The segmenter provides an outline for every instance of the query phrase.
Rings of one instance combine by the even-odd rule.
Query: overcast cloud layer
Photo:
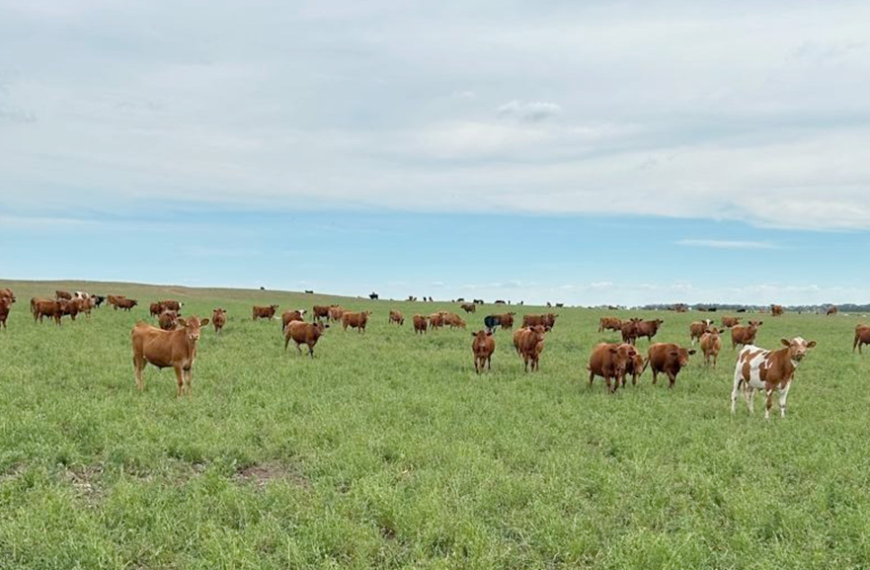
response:
[[[208,201],[289,208],[366,207],[435,211],[639,214],[743,220],[763,226],[819,229],[870,228],[870,42],[870,4],[854,2],[719,2],[319,1],[222,3],[218,2],[0,1],[0,193],[7,207],[21,212],[59,210],[83,200],[109,211],[146,200]]]

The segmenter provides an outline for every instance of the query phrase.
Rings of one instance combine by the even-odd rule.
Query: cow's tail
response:
[[[640,375],[643,375],[648,367],[650,360],[648,356],[645,360],[644,358],[644,363],[640,373]]]

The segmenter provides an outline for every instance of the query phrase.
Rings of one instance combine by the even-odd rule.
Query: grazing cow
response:
[[[397,310],[390,310],[388,321],[388,325],[389,324],[395,323],[400,326],[403,326],[405,320],[402,312]]]
[[[838,312],[838,307],[833,305],[827,309],[826,314],[828,316],[832,316],[837,314]]]
[[[11,302],[8,298],[4,297],[0,297],[0,326],[5,330],[7,327],[7,321],[11,306]]]
[[[495,327],[500,326],[501,324],[501,315],[489,315],[484,318],[484,324],[487,330],[491,332],[494,331]]]
[[[659,328],[664,322],[660,319],[654,319],[656,320],[640,321],[637,323],[636,338],[645,337],[651,342],[652,338],[657,334]]]
[[[564,307],[564,303],[556,303],[556,308],[562,308]]]
[[[608,391],[612,393],[618,389],[621,383],[624,384],[624,378],[629,361],[633,362],[637,352],[632,345],[624,343],[600,343],[593,348],[587,368],[590,374],[589,379],[589,386],[591,387],[596,376],[600,376],[604,379]]]
[[[158,316],[166,310],[166,308],[162,302],[150,302],[149,312],[150,316]]]
[[[472,334],[474,340],[472,344],[472,348],[474,359],[475,370],[478,374],[483,370],[485,365],[491,371],[491,358],[495,348],[495,342],[491,332],[482,330]]]
[[[368,297],[372,300],[377,300],[379,299],[379,295],[377,293],[373,292]]]
[[[783,315],[784,310],[782,306],[780,305],[771,305],[771,315],[774,317],[778,317]]]
[[[870,326],[860,324],[856,326],[853,347],[853,352],[854,354],[856,347],[860,354],[863,354],[863,345],[870,344]]]
[[[314,294],[314,290],[305,290],[305,294]]]
[[[456,314],[452,313],[446,313],[443,315],[444,323],[452,328],[459,328],[466,329],[466,322],[460,317]]]
[[[71,300],[73,295],[69,293],[65,291],[57,290],[56,293],[56,299],[59,300]]]
[[[553,328],[556,319],[558,315],[553,313],[549,313],[544,315],[524,315],[523,320],[523,327],[531,327],[541,325],[549,329]]]
[[[472,303],[462,303],[460,306],[465,312],[470,313],[475,313],[476,311],[476,305]]]
[[[346,310],[337,305],[332,305],[334,306],[330,306],[328,315],[330,320],[335,321],[333,322],[338,322],[342,320],[342,316],[345,311]]]
[[[524,361],[525,367],[525,371],[528,372],[530,362],[532,372],[539,370],[539,362],[540,356],[544,348],[545,332],[545,327],[542,325],[538,325],[528,328],[519,329],[520,334],[518,340],[515,335],[515,344]]]
[[[503,313],[505,314],[498,315],[501,327],[504,330],[508,330],[513,329],[515,312]]]
[[[137,300],[124,298],[122,298],[117,300],[116,307],[124,310],[129,311],[138,304]]]
[[[736,326],[731,329],[732,343],[732,349],[735,349],[739,345],[749,345],[754,344],[758,329],[763,323],[763,321],[751,321],[747,326],[740,325]]]
[[[417,301],[417,297],[409,295],[407,299],[408,302],[415,302]]]
[[[485,304],[483,300],[481,299],[473,299],[473,303],[476,305],[483,305]]]
[[[622,325],[622,320],[617,317],[601,317],[599,321],[599,327],[598,332],[601,333],[606,330],[610,330],[620,332]]]
[[[197,347],[202,327],[208,324],[209,318],[201,320],[194,316],[179,318],[177,322],[178,326],[175,330],[167,331],[140,322],[132,328],[131,337],[135,374],[138,390],[145,390],[143,371],[148,362],[160,369],[170,367],[175,370],[177,382],[177,397],[181,396],[186,388],[187,393],[191,394],[192,368],[196,358]]]
[[[106,297],[104,296],[94,295],[93,297],[95,306],[98,308],[106,301]]]
[[[212,323],[214,327],[216,335],[221,332],[227,321],[227,313],[225,309],[221,308],[213,309]]]
[[[705,320],[691,323],[690,328],[690,332],[691,344],[694,345],[697,339],[698,341],[712,325],[713,321],[709,319]]]
[[[740,314],[747,313],[747,309],[745,308],[740,308],[735,311]]]
[[[356,313],[348,312],[344,312],[342,316],[342,324],[343,330],[347,331],[348,325],[352,328],[357,328],[359,333],[365,332],[367,322],[368,318],[371,313],[370,311],[365,311]]]
[[[300,346],[303,344],[307,345],[309,357],[314,358],[313,350],[319,339],[323,335],[325,330],[330,326],[319,321],[312,323],[307,323],[303,321],[294,321],[289,323],[285,331],[285,352],[291,339],[294,341],[298,352],[301,357],[302,354]]]
[[[114,310],[118,310],[118,302],[126,297],[122,296],[109,295],[107,299],[109,304],[112,305]]]
[[[252,311],[252,320],[264,319],[268,320],[273,319],[279,306],[277,305],[271,305],[269,306],[253,306]]]
[[[722,318],[722,328],[731,328],[740,324],[741,318],[737,317],[726,316]]]
[[[178,318],[178,314],[174,311],[168,310],[164,310],[159,316],[158,320],[159,328],[165,331],[170,331],[175,329],[177,325]]]
[[[41,324],[45,316],[55,320],[56,325],[60,326],[63,314],[63,310],[60,301],[43,298],[31,298],[31,311],[35,322],[38,319]]]
[[[428,317],[417,314],[413,315],[413,321],[415,334],[426,334],[428,327]]]
[[[778,392],[781,417],[785,417],[787,397],[796,369],[809,350],[818,344],[814,341],[808,342],[799,336],[790,340],[780,339],[785,348],[775,351],[768,351],[752,345],[744,347],[740,352],[735,370],[733,387],[731,397],[731,413],[736,414],[736,402],[742,388],[751,415],[754,413],[754,395],[756,390],[763,390],[766,395],[766,406],[765,419],[769,419],[772,406],[774,390]]]
[[[296,310],[287,310],[282,313],[282,331],[284,331],[290,322],[299,321],[304,321],[304,315],[306,311],[303,309],[298,309]]]
[[[171,299],[169,300],[160,301],[164,309],[171,310],[176,312],[180,314],[181,308],[183,307],[183,303]]]
[[[653,385],[657,384],[657,374],[662,373],[667,375],[669,379],[669,388],[672,389],[678,374],[682,368],[688,366],[689,360],[689,356],[697,352],[693,349],[687,349],[671,343],[655,343],[649,347],[647,360],[643,370],[645,370],[647,366],[651,366],[653,377]]]
[[[329,317],[330,306],[319,306],[315,305],[313,308],[313,320],[325,319],[323,318],[328,319]]]
[[[5,289],[0,289],[0,299],[4,299],[8,301],[10,305],[15,303],[16,299],[17,300],[12,290],[8,288],[3,288]]]
[[[496,300],[494,303],[494,304],[501,305],[508,304],[503,300]]]
[[[443,312],[438,312],[430,315],[429,318],[429,324],[432,329],[437,329],[443,327],[445,323],[444,315]]]
[[[623,343],[636,344],[636,340],[638,336],[639,329],[639,325],[643,320],[639,318],[632,318],[627,321],[623,321],[620,329],[623,341]]]
[[[712,358],[713,367],[717,367],[718,357],[722,347],[721,336],[721,331],[716,328],[711,328],[704,333],[700,340],[700,347],[705,359],[705,364],[709,367]]]

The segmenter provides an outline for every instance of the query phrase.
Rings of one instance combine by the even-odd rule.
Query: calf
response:
[[[264,319],[268,320],[273,319],[279,306],[277,305],[271,305],[269,306],[253,306],[252,311],[252,320]]]
[[[705,320],[691,323],[690,328],[690,332],[691,344],[694,345],[696,341],[701,339],[701,338],[712,325],[713,321],[709,319]]]
[[[285,331],[285,352],[291,339],[295,342],[297,350],[300,356],[302,355],[300,346],[303,344],[307,345],[310,358],[314,358],[313,350],[319,339],[329,325],[318,321],[311,323],[306,323],[303,321],[294,321],[289,323]]]
[[[766,397],[766,406],[765,419],[769,419],[772,406],[774,390],[778,392],[781,417],[785,417],[787,397],[796,369],[805,356],[808,350],[815,347],[817,343],[813,341],[808,342],[799,336],[791,340],[781,339],[781,343],[785,347],[777,351],[768,351],[752,345],[744,347],[740,352],[735,370],[731,401],[731,413],[736,414],[736,402],[742,388],[751,415],[754,413],[754,395],[756,390],[764,390]]]
[[[732,349],[734,349],[740,345],[750,345],[754,343],[759,328],[763,323],[763,321],[751,321],[747,326],[740,325],[736,326],[731,329],[732,345]]]
[[[860,354],[863,354],[863,345],[870,344],[870,326],[864,325],[856,325],[855,334],[853,345],[853,354],[857,348]]]
[[[390,310],[388,321],[388,324],[396,323],[397,325],[402,326],[404,323],[404,317],[402,312],[397,310]]]
[[[508,330],[513,329],[515,312],[508,312],[510,313],[505,313],[498,316],[501,327],[504,330]]]
[[[148,362],[160,369],[170,367],[175,370],[177,382],[177,397],[181,396],[186,388],[187,393],[191,394],[192,368],[196,358],[197,346],[200,337],[201,327],[208,324],[209,318],[200,321],[194,315],[185,319],[178,318],[179,327],[172,331],[166,331],[140,322],[132,329],[131,336],[135,374],[138,389],[142,391],[145,387],[143,371]]]
[[[177,325],[178,319],[178,315],[175,311],[165,310],[159,315],[158,320],[159,328],[165,331],[170,331],[175,329]]]
[[[343,330],[347,331],[348,325],[352,328],[357,328],[359,333],[365,332],[367,322],[368,318],[371,313],[370,310],[356,313],[348,312],[343,313],[342,318],[342,324]]]
[[[462,303],[460,306],[465,312],[470,313],[475,313],[476,311],[476,305],[472,303]]]
[[[722,328],[731,328],[738,325],[742,319],[738,317],[726,316],[722,318]]]
[[[653,376],[653,385],[657,384],[657,374],[662,373],[667,375],[669,379],[669,388],[672,389],[676,379],[681,369],[689,364],[689,356],[697,352],[693,349],[687,349],[671,343],[655,343],[649,347],[647,360],[644,369],[645,371],[647,365],[651,367]]]
[[[486,364],[487,369],[491,370],[491,358],[495,348],[495,342],[491,332],[482,330],[471,334],[474,338],[472,345],[472,349],[474,358],[475,371],[479,374],[483,369]]]
[[[304,315],[306,311],[303,309],[298,309],[296,310],[287,310],[282,313],[282,331],[284,331],[290,322],[299,321],[304,321]]]
[[[637,323],[636,338],[645,337],[651,342],[652,338],[657,334],[659,328],[663,323],[662,319],[654,319],[656,320],[640,321]]]
[[[718,356],[722,348],[722,344],[720,336],[721,332],[718,328],[712,328],[703,334],[700,340],[700,347],[705,359],[705,363],[708,367],[712,358],[713,363],[713,367],[717,367]]]
[[[221,332],[227,321],[227,313],[225,309],[221,308],[213,309],[212,323],[214,327],[216,335]]]
[[[149,312],[150,316],[158,316],[166,310],[166,308],[162,302],[150,302]]]
[[[417,314],[413,316],[413,321],[415,334],[426,334],[428,327],[428,317]]]
[[[329,319],[333,321],[338,322],[342,320],[342,316],[345,310],[339,306],[335,305],[329,308],[328,315]]]
[[[591,387],[596,376],[600,376],[604,379],[608,392],[614,393],[624,381],[624,377],[629,361],[633,361],[637,353],[632,345],[624,343],[600,343],[593,348],[587,368],[590,374],[589,379],[589,386]]]
[[[544,325],[537,325],[533,327],[520,329],[519,339],[515,335],[515,340],[518,350],[524,361],[525,367],[525,371],[528,372],[530,362],[532,372],[539,370],[539,359],[544,347],[545,329]]]
[[[598,332],[601,333],[606,330],[610,330],[620,332],[622,325],[622,320],[617,317],[601,317],[599,323],[599,327]]]
[[[117,300],[116,308],[120,308],[129,312],[133,308],[139,303],[133,299],[122,298]]]
[[[35,322],[38,319],[41,324],[44,317],[53,318],[57,326],[61,326],[61,318],[63,315],[63,310],[60,301],[42,298],[31,298],[31,311]]]
[[[632,377],[632,385],[636,386],[639,378],[642,374],[645,361],[642,355],[635,350],[635,354],[633,358],[629,359],[626,365],[625,375],[623,377],[622,386],[625,386],[625,378],[630,374]]]
[[[4,289],[0,289],[0,299],[4,299],[7,300],[9,305],[14,304],[17,299],[16,298],[11,289],[7,288],[2,288]]]
[[[7,328],[7,321],[10,309],[12,303],[8,298],[4,297],[0,297],[0,325],[5,331]]]
[[[313,320],[325,319],[323,318],[328,319],[329,317],[330,306],[316,306],[316,304],[313,308]]]

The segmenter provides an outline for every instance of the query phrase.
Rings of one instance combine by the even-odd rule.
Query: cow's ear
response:
[[[690,349],[688,353],[689,355],[693,355],[696,354],[696,350],[694,349]]]
[[[182,318],[178,318],[177,321],[177,323],[183,327],[186,327],[187,325],[186,321]]]
[[[811,341],[807,344],[807,348],[813,348],[817,346],[817,342],[815,341]]]
[[[206,318],[201,321],[200,326],[205,326],[209,323],[210,319],[208,318]]]
[[[782,345],[786,347],[790,347],[791,346],[791,342],[788,340],[783,338],[781,341]]]

